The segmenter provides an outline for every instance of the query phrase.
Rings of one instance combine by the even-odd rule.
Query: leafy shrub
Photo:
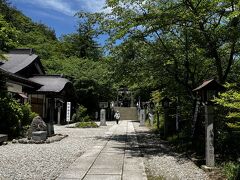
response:
[[[8,135],[10,139],[18,136],[21,134],[23,135],[26,128],[30,125],[32,120],[37,114],[31,111],[31,106],[27,103],[23,105],[20,104],[15,100],[7,96],[5,97],[0,97],[0,132]]]
[[[224,172],[227,177],[228,180],[236,180],[240,179],[240,163],[228,162],[229,163],[225,163],[224,166]]]
[[[22,126],[21,129],[21,136],[23,137],[27,137],[29,132],[30,125],[25,125],[27,126]]]
[[[0,98],[0,129],[1,133],[3,133],[8,134],[9,138],[11,138],[19,136],[20,132],[20,122],[23,117],[23,114],[21,106],[18,102],[8,97],[4,97]]]
[[[76,118],[76,114],[75,112],[72,116],[72,120],[73,122],[77,122]]]
[[[83,121],[86,122],[92,121],[91,120],[90,116],[86,115],[88,116],[83,117]]]
[[[34,112],[32,112],[31,107],[32,106],[28,103],[23,104],[25,105],[21,105],[21,107],[23,115],[22,119],[20,120],[21,124],[21,130],[20,132],[21,136],[26,137],[27,135],[28,130],[30,127],[30,125],[34,117],[36,117],[38,114]]]
[[[26,126],[31,124],[33,118],[37,116],[38,114],[34,112],[31,111],[31,105],[29,103],[25,103],[25,104],[21,106],[22,110],[23,116],[21,120],[21,126]]]
[[[76,111],[77,112],[73,115],[72,120],[73,118],[73,122],[86,122],[91,121],[91,119],[87,114],[87,108],[83,107],[85,106],[80,105]]]
[[[98,126],[95,122],[89,121],[91,122],[81,122],[77,123],[75,127],[78,128],[97,128]]]

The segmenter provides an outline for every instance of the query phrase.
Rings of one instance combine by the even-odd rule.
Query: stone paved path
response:
[[[137,140],[132,121],[120,121],[120,124],[113,125],[109,130],[109,131],[105,133],[104,137],[99,137],[102,141],[89,150],[81,156],[69,167],[64,171],[63,171],[57,179],[60,180],[75,180],[79,179],[88,180],[147,180],[147,179],[143,162],[138,146]]]

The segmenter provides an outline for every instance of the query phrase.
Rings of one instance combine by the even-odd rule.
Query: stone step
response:
[[[137,111],[136,107],[114,107],[115,112],[116,111],[119,111],[120,113],[121,118],[119,119],[124,120],[137,120]]]

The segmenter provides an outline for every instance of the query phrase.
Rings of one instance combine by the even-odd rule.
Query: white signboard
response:
[[[71,108],[71,102],[67,102],[67,106],[66,115],[66,121],[69,122],[70,122]]]

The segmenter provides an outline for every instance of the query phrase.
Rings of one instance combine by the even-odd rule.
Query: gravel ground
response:
[[[149,179],[153,180],[157,179],[176,180],[208,180],[209,178],[207,174],[190,160],[183,155],[171,151],[167,144],[167,142],[163,141],[159,141],[154,134],[150,133],[148,128],[144,127],[139,127],[139,123],[135,122],[134,127],[138,137],[139,146],[144,157],[144,162],[147,175]]]
[[[102,140],[97,136],[103,136],[104,134],[115,122],[107,122],[108,126],[101,127],[97,128],[88,128],[84,129],[74,128],[67,128],[64,126],[55,126],[55,133],[66,134],[69,136],[60,141],[49,144],[14,144],[10,143],[4,146],[0,146],[0,179],[25,179],[32,179],[36,180],[41,179],[54,179],[60,175],[61,171],[69,166],[76,158],[80,156],[88,149],[100,142]]]

